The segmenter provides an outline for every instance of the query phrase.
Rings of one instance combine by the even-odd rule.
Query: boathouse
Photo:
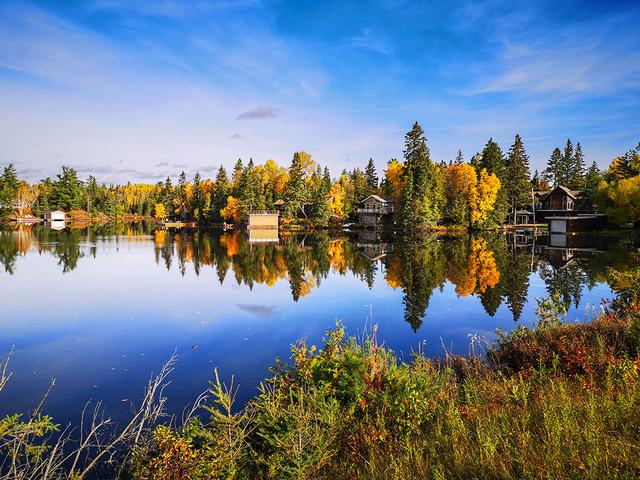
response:
[[[575,232],[586,232],[599,230],[603,228],[606,222],[606,217],[602,214],[579,214],[577,215],[568,215],[548,216],[546,219],[551,234],[561,234]]]
[[[249,240],[252,242],[267,242],[278,241],[279,216],[280,212],[276,210],[250,210],[248,213],[248,222],[247,227],[249,231]]]
[[[65,222],[65,212],[57,210],[56,211],[52,211],[45,213],[44,217],[45,221],[50,222]]]

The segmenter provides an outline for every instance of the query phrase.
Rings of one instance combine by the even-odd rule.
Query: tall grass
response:
[[[320,479],[493,478],[637,478],[640,474],[640,361],[631,334],[638,322],[631,317],[606,313],[588,324],[543,324],[539,329],[519,329],[499,341],[484,357],[448,357],[435,362],[417,354],[406,364],[372,338],[359,342],[345,336],[342,326],[328,333],[320,350],[301,341],[292,348],[291,365],[277,364],[272,377],[262,385],[259,395],[238,413],[231,413],[232,392],[223,388],[218,379],[211,386],[216,402],[208,408],[212,417],[206,425],[197,420],[176,431],[160,427],[150,445],[133,455],[129,473],[134,478],[315,478]],[[176,453],[177,441],[187,452]]]

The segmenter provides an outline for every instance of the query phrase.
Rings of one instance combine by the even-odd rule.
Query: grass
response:
[[[585,324],[542,323],[538,329],[520,329],[502,338],[483,357],[449,357],[434,362],[418,354],[408,363],[400,362],[391,351],[377,344],[374,336],[361,343],[345,336],[342,326],[327,334],[322,350],[299,341],[292,349],[291,365],[277,364],[272,377],[262,385],[259,395],[236,414],[232,408],[234,389],[225,389],[217,378],[212,384],[209,422],[193,421],[181,428],[159,427],[150,442],[136,449],[127,469],[131,478],[285,478],[298,479],[515,478],[637,478],[640,474],[640,363],[637,342],[631,334],[638,325],[637,317],[609,312]]]

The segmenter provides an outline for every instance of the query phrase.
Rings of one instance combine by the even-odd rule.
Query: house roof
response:
[[[377,195],[373,194],[365,198],[365,199],[361,201],[364,202],[372,198],[373,199],[378,202],[383,203],[388,203],[389,201]]]
[[[562,185],[558,185],[550,191],[545,193],[541,196],[545,197],[558,190],[573,198],[573,199],[577,199],[581,192],[578,190],[572,190]]]
[[[280,199],[279,199],[274,202],[274,205],[284,205],[284,200]]]

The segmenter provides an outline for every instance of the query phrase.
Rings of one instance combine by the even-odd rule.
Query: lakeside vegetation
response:
[[[120,218],[131,216],[211,223],[245,221],[248,209],[273,209],[280,205],[285,222],[322,226],[354,220],[361,201],[372,193],[390,197],[396,208],[397,223],[405,232],[445,225],[477,229],[494,227],[505,224],[509,213],[519,208],[529,209],[532,203],[531,190],[545,190],[558,184],[581,191],[579,202],[582,210],[599,210],[619,224],[640,221],[640,145],[613,160],[606,171],[601,172],[595,161],[587,169],[581,145],[567,140],[563,150],[554,148],[545,170],[531,174],[528,155],[521,137],[517,134],[506,154],[493,139],[489,139],[482,151],[466,160],[460,150],[453,161],[432,161],[422,127],[416,122],[406,135],[403,161],[391,159],[381,176],[371,158],[364,169],[343,170],[337,177],[316,163],[305,151],[295,153],[287,169],[271,159],[258,166],[250,159],[246,164],[239,158],[230,174],[221,166],[214,179],[206,179],[196,172],[191,182],[182,171],[175,186],[170,178],[156,184],[105,185],[92,176],[85,180],[80,179],[76,170],[65,165],[55,179],[48,177],[34,184],[18,179],[14,165],[6,165],[0,178],[0,217],[9,218],[30,213],[38,215],[55,208],[71,213],[72,218]]]
[[[419,352],[404,360],[376,341],[375,327],[361,339],[347,338],[343,326],[328,332],[321,349],[299,340],[292,348],[290,362],[276,361],[272,376],[263,382],[256,396],[244,406],[233,405],[237,387],[231,382],[228,387],[215,375],[206,398],[201,396],[181,421],[163,416],[162,386],[167,381],[174,359],[150,382],[141,405],[134,411],[133,420],[108,436],[104,431],[110,423],[98,414],[88,414],[83,441],[72,443],[81,433],[62,434],[71,452],[67,454],[51,436],[60,429],[40,405],[31,416],[9,416],[0,421],[0,449],[5,456],[4,469],[16,478],[86,478],[102,466],[110,466],[111,476],[134,479],[377,478],[636,478],[640,472],[640,323],[639,268],[637,264],[626,272],[610,272],[618,279],[617,300],[604,305],[604,313],[589,323],[566,323],[563,309],[553,297],[539,302],[537,328],[519,327],[490,345],[475,340],[469,357],[446,355],[432,361]],[[5,362],[0,390],[10,378]]]

